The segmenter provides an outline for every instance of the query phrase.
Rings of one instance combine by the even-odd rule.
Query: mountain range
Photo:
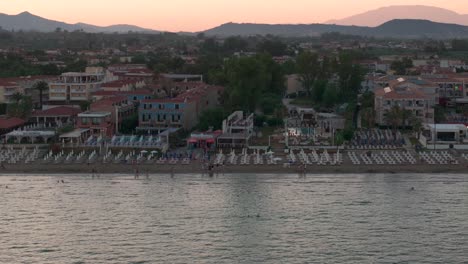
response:
[[[228,23],[204,32],[208,36],[219,36],[224,37],[236,35],[243,36],[260,35],[264,35],[268,34],[289,37],[317,36],[324,33],[331,32],[335,32],[354,35],[380,37],[407,38],[468,38],[468,27],[455,24],[438,23],[427,20],[401,19],[395,19],[376,27],[347,26],[324,24],[299,24],[295,25],[287,24],[280,24],[276,25],[266,24],[248,24]]]
[[[328,24],[349,25],[375,27],[394,19],[420,19],[443,23],[458,24],[468,26],[468,14],[459,14],[450,10],[436,7],[419,5],[400,5],[398,6],[392,6],[384,7],[348,17],[343,19],[335,20],[330,20],[324,23]]]
[[[409,38],[468,38],[468,15],[460,15],[449,10],[439,8],[423,6],[392,6],[371,11],[345,19],[331,21],[327,24],[264,24],[242,23],[227,23],[201,32],[208,36],[216,36],[223,37],[239,35],[239,36],[264,35],[268,34],[289,37],[314,36],[329,32],[337,32],[345,34],[380,37]],[[80,30],[93,33],[101,32],[106,33],[125,33],[129,31],[151,33],[160,33],[161,31],[130,25],[115,25],[104,27],[81,23],[71,24],[39,17],[28,12],[24,12],[16,15],[0,14],[0,27],[5,30],[51,32],[58,28],[70,31]],[[421,17],[426,19],[394,19],[402,16],[409,16],[413,18]],[[432,21],[451,22],[447,23],[434,22]],[[403,9],[410,10],[403,13]],[[183,34],[195,34],[193,33],[179,33]],[[361,24],[359,25],[348,25],[350,24]]]
[[[122,33],[126,33],[129,31],[155,33],[160,32],[155,30],[142,28],[137,26],[129,25],[114,25],[103,27],[82,23],[71,24],[59,21],[51,20],[34,15],[28,12],[24,12],[16,15],[9,15],[0,13],[0,27],[5,30],[13,30],[17,31],[21,30],[26,31],[53,32],[58,28],[69,31],[81,30],[92,33],[96,33],[100,32],[107,33],[111,33],[115,32]]]

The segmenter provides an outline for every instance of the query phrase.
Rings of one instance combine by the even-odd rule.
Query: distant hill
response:
[[[449,38],[468,37],[468,27],[462,25],[442,23],[438,23],[426,20],[402,19],[397,19],[385,23],[375,28],[370,28],[367,34],[368,35],[379,37],[390,37],[413,38],[419,38],[423,37],[434,38]]]
[[[0,13],[0,27],[6,30],[13,30],[17,31],[21,30],[26,31],[52,32],[59,28],[70,31],[81,30],[88,32],[95,33],[101,32],[106,33],[112,33],[114,32],[125,33],[129,31],[141,32],[158,33],[159,31],[143,28],[131,25],[115,25],[104,27],[81,23],[74,24],[70,24],[58,21],[46,19],[32,14],[28,12],[24,12],[17,15],[9,15]]]
[[[343,26],[339,25],[319,24],[299,24],[295,25],[287,24],[274,25],[268,24],[246,24],[228,23],[203,32],[209,36],[218,36],[223,37],[241,35],[239,36],[258,35],[264,35],[269,34],[289,37],[308,36],[317,36],[324,33],[331,32],[338,32],[344,34],[381,37],[406,38],[419,38],[423,37],[434,38],[445,38],[468,37],[468,27],[460,25],[433,22],[426,20],[404,19],[400,19],[387,22],[377,27]]]
[[[468,15],[459,14],[453,11],[441,8],[421,5],[405,5],[401,6],[394,6],[384,7],[366,12],[342,19],[326,21],[325,24],[350,25],[374,27],[395,19],[420,19],[443,23],[458,24],[468,26]]]
[[[337,32],[351,34],[364,34],[368,28],[364,27],[346,26],[319,24],[264,24],[242,23],[226,23],[214,28],[202,32],[209,36],[234,36],[265,35],[269,34],[274,35],[290,37],[301,36],[318,36],[323,33],[330,32]]]

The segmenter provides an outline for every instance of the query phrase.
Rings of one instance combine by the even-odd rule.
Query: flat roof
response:
[[[51,137],[55,135],[55,131],[36,131],[33,130],[29,131],[13,131],[7,134],[9,136],[16,136],[33,137],[37,137],[42,136]]]
[[[168,78],[178,79],[178,78],[182,79],[191,78],[200,78],[204,75],[187,74],[161,74],[161,76]]]
[[[454,130],[465,129],[467,128],[466,125],[462,124],[427,124],[427,125],[430,129],[434,129],[438,131],[445,130]]]
[[[109,112],[84,112],[86,113],[82,113],[78,114],[78,117],[104,117],[109,116],[112,114]]]

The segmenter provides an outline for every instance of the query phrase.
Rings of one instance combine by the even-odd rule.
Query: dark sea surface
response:
[[[178,174],[172,177],[168,175],[150,175],[149,179],[142,175],[138,181],[130,175],[106,175],[93,179],[89,175],[43,176],[0,176],[0,263],[263,263],[468,263],[468,175],[413,174],[317,175],[280,175],[228,174],[211,177],[194,174]]]

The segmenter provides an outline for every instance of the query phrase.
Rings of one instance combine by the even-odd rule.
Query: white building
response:
[[[386,115],[395,105],[401,109],[407,110],[412,112],[414,116],[421,120],[422,123],[433,123],[434,117],[434,106],[436,103],[437,97],[435,94],[431,95],[424,92],[423,85],[419,85],[409,82],[402,78],[400,78],[387,87],[375,90],[374,106],[376,122],[379,125],[388,126]],[[403,124],[407,126],[411,124]]]
[[[58,81],[49,84],[49,102],[60,102],[65,103],[72,102],[89,101],[93,92],[100,90],[102,83],[106,81],[106,76],[102,67],[88,67],[85,72],[72,72],[64,73],[60,76]]]
[[[254,114],[244,117],[243,111],[237,111],[233,113],[227,118],[223,122],[222,128],[223,126],[222,134],[217,139],[217,145],[220,147],[246,147],[250,138],[254,133]]]

